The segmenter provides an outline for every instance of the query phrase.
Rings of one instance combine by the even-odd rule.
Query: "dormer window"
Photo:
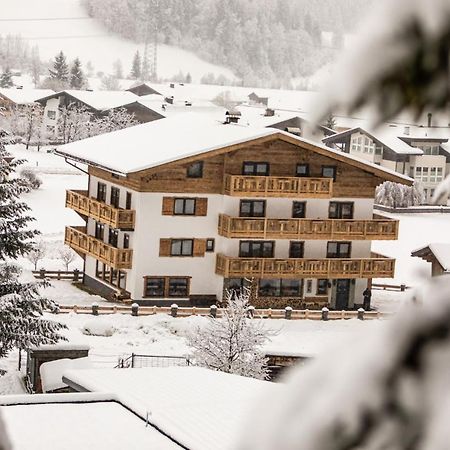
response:
[[[203,163],[202,161],[198,161],[188,166],[187,171],[187,177],[190,178],[202,178],[203,176]]]

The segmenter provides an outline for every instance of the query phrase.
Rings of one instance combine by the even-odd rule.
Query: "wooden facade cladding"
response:
[[[246,176],[226,175],[224,181],[224,194],[232,196],[269,197],[308,198],[331,198],[333,190],[333,180],[329,178],[282,177],[268,176]]]
[[[120,229],[130,230],[134,229],[135,221],[135,211],[120,208],[116,208],[112,206],[88,196],[87,191],[78,191],[68,190],[66,193],[66,207],[72,209],[81,214],[89,217],[97,221],[105,224],[113,228]]]
[[[340,259],[336,258],[312,259],[299,259],[289,258],[285,259],[267,258],[234,258],[218,254],[216,260],[216,274],[229,278],[254,277],[260,279],[287,279],[310,278],[345,279],[376,278],[390,278],[394,277],[395,260],[386,258],[356,258]]]
[[[396,240],[398,236],[398,221],[385,219],[381,220],[358,220],[336,219],[286,219],[264,218],[249,218],[231,217],[221,213],[219,217],[218,234],[227,238],[270,239],[292,239],[305,240],[309,239],[338,240]]]
[[[160,238],[159,255],[161,257],[180,257],[184,258],[195,257],[204,257],[206,252],[206,239],[193,239],[193,250],[192,255],[171,255],[171,249],[172,241],[176,239],[166,238]],[[181,238],[177,238],[177,240]],[[186,239],[182,238],[180,239]],[[191,238],[186,238],[187,239]]]
[[[132,269],[132,257],[133,251],[130,249],[119,249],[107,244],[100,240],[88,235],[86,231],[86,227],[66,227],[65,232],[65,244],[69,246],[74,250],[80,253],[88,255],[108,265],[114,269]]]
[[[175,200],[178,198],[186,198],[184,197],[163,197],[162,204],[162,215],[166,215],[170,216],[177,215],[174,211]],[[195,201],[195,210],[193,216],[206,216],[207,214],[208,198],[203,198],[197,197],[192,199],[196,200]]]

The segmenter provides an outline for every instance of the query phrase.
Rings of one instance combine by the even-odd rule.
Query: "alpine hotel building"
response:
[[[337,309],[346,309],[362,303],[362,292],[373,278],[392,278],[396,260],[371,253],[371,240],[396,240],[399,222],[373,215],[374,188],[386,180],[411,185],[412,179],[387,169],[276,129],[242,126],[238,123],[223,123],[192,114],[184,114],[61,146],[57,153],[73,163],[87,165],[89,180],[86,191],[67,191],[66,205],[81,215],[87,223],[85,227],[67,227],[64,242],[84,257],[84,284],[103,295],[154,305],[170,304],[207,306],[222,299],[226,289],[236,289],[248,283],[257,291],[253,299],[256,307],[318,308],[325,305]]]

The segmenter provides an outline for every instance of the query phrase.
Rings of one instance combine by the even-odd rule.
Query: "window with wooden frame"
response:
[[[353,202],[329,202],[329,219],[353,219],[354,206]]]
[[[161,297],[161,298],[165,297],[165,283],[166,279],[163,277],[144,277],[144,297]]]
[[[328,283],[329,283],[328,279],[318,279],[317,282],[317,295],[327,295],[328,293]]]
[[[240,200],[240,204],[239,217],[265,217],[266,207],[266,200]]]
[[[306,202],[302,201],[295,201],[293,202],[292,213],[292,217],[295,218],[305,218],[306,216]]]
[[[110,204],[116,208],[119,208],[120,196],[120,189],[116,187],[112,186],[114,187],[111,187],[110,200]]]
[[[185,239],[166,239],[162,238],[164,239],[160,239],[160,244],[159,257],[204,257],[206,250],[206,239],[197,239],[193,238]]]
[[[349,242],[328,242],[327,247],[327,258],[350,258],[351,250],[351,243]]]
[[[206,247],[205,251],[208,252],[214,252],[215,246],[215,239],[211,238],[207,239],[206,240]]]
[[[105,225],[99,222],[95,222],[95,238],[100,240],[103,241],[104,239],[104,233]]]
[[[101,202],[106,202],[107,188],[106,184],[101,182],[98,182],[97,185],[97,200]]]
[[[255,162],[249,161],[243,163],[242,175],[249,176],[269,176],[270,172],[270,164],[267,162]]]
[[[321,170],[322,176],[322,177],[327,178],[333,178],[334,182],[336,180],[336,176],[337,170],[336,166],[322,166],[322,172]]]
[[[240,241],[239,252],[239,257],[256,258],[272,258],[274,253],[274,241]]]
[[[203,176],[203,161],[197,161],[188,166],[186,174],[187,178],[202,178]]]
[[[302,281],[293,279],[294,280],[284,279],[260,279],[259,284],[258,294],[262,297],[300,297],[302,294]]]
[[[176,216],[206,216],[207,214],[208,199],[200,197],[191,198],[181,197],[163,197],[162,202],[162,215]]]
[[[171,242],[171,256],[192,256],[193,254],[193,239],[173,239]]]
[[[172,298],[189,297],[190,293],[190,277],[179,277],[163,276],[157,277],[149,276],[144,278],[144,290],[143,297],[148,298]]]
[[[124,233],[123,238],[123,247],[124,249],[128,249],[130,245],[130,235],[128,233]]]
[[[169,278],[168,297],[189,297],[189,278],[179,277],[181,278]]]
[[[302,163],[296,165],[296,176],[299,177],[309,177],[310,172],[309,171],[309,164]]]

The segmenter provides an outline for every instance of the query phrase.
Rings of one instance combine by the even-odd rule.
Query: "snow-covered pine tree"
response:
[[[64,82],[69,82],[69,68],[67,64],[66,58],[63,52],[61,51],[57,56],[56,54],[53,64],[53,69],[49,69],[50,78],[55,79]]]
[[[324,126],[332,130],[334,130],[336,126],[336,121],[334,116],[331,112],[324,123]]]
[[[0,87],[3,88],[9,88],[13,87],[12,73],[9,68],[6,68],[2,74],[0,76]]]
[[[261,349],[262,345],[268,340],[269,333],[264,328],[248,318],[249,296],[248,290],[238,294],[230,292],[227,295],[227,306],[218,310],[218,318],[208,318],[209,323],[203,328],[199,328],[189,335],[187,340],[189,345],[194,349],[194,363],[200,366],[223,372],[261,379],[265,379],[267,375],[266,359]]]
[[[83,88],[86,82],[84,74],[82,70],[81,60],[77,57],[73,62],[72,66],[70,70],[70,87],[74,89],[78,89],[78,90]]]
[[[130,74],[130,77],[137,80],[141,78],[141,59],[139,51],[136,51],[136,52],[133,59],[132,66]]]

